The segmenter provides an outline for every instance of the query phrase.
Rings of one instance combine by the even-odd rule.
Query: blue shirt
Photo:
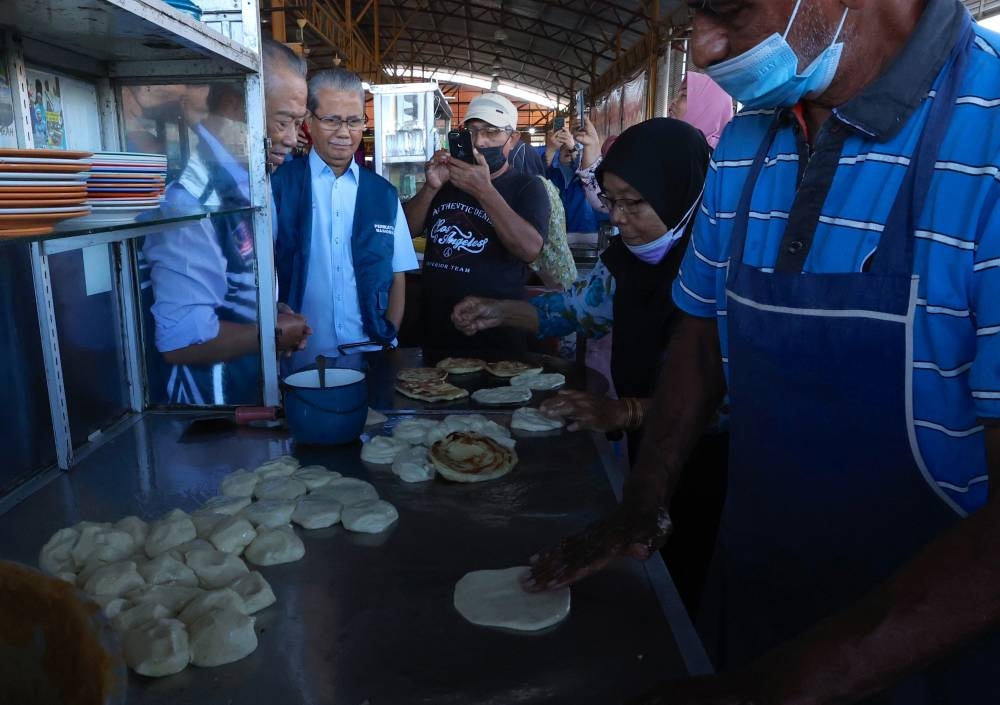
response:
[[[314,331],[306,349],[292,356],[293,369],[312,364],[317,354],[337,356],[337,345],[364,341],[368,339],[363,327],[354,272],[351,246],[358,181],[358,165],[353,161],[341,177],[337,177],[314,149],[309,153],[312,193],[312,228],[308,274],[301,311]],[[394,229],[393,272],[401,272],[417,269],[417,262],[403,208],[399,205]]]
[[[953,458],[985,458],[984,430],[977,418],[1000,418],[1000,87],[1000,37],[977,26],[976,39],[923,211],[918,215],[913,273],[920,281],[908,368],[913,390],[908,421],[923,463],[951,506],[963,514],[983,506],[988,487],[984,461],[971,468]],[[803,271],[817,273],[859,272],[876,249],[940,80],[940,66],[955,44],[955,18],[966,11],[954,0],[930,0],[918,27],[898,59],[872,86],[835,111],[823,130],[835,128],[847,134],[839,154],[831,155],[829,190],[816,205],[820,217]],[[772,111],[743,111],[727,128],[712,158],[701,212],[672,294],[678,306],[693,316],[718,318],[723,361],[729,374],[726,317],[726,276],[735,216],[749,167],[776,114]],[[804,146],[796,120],[787,111],[753,193],[743,262],[767,272],[775,267],[796,193]],[[809,170],[826,168],[823,164],[809,163]]]

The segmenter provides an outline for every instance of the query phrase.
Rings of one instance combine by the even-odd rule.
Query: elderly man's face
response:
[[[692,40],[690,44],[693,62],[700,67],[707,67],[737,56],[751,49],[775,32],[783,35],[789,22],[796,0],[687,0],[687,4],[694,12]],[[816,58],[831,41],[845,7],[841,0],[803,0],[787,38],[800,60],[799,70],[803,69]]]
[[[279,69],[272,84],[273,88],[265,93],[266,130],[271,140],[271,150],[268,155],[267,163],[273,168],[281,165],[290,151],[296,146],[298,129],[306,113],[306,97],[307,89],[305,80],[300,76],[286,69]]]

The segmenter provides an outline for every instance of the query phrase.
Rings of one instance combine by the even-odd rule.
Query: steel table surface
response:
[[[0,516],[0,557],[36,565],[38,550],[55,530],[84,519],[112,521],[131,513],[151,519],[175,507],[191,511],[217,492],[222,476],[239,467],[251,468],[282,453],[293,452],[303,464],[320,463],[347,475],[370,480],[399,510],[400,520],[382,535],[357,535],[338,527],[301,533],[307,550],[303,561],[260,569],[277,594],[277,604],[257,614],[258,650],[239,662],[210,670],[191,667],[176,676],[153,680],[130,674],[129,703],[299,703],[340,705],[568,703],[616,703],[661,679],[705,670],[704,656],[658,556],[645,564],[624,560],[573,587],[571,615],[564,623],[538,634],[518,634],[473,626],[462,619],[451,605],[454,583],[468,571],[525,564],[528,556],[607,512],[616,500],[609,480],[613,463],[601,438],[589,433],[518,437],[519,464],[511,474],[496,481],[464,485],[438,481],[406,485],[385,467],[364,464],[358,446],[296,448],[285,431],[227,430],[197,436],[187,433],[192,414],[147,413],[115,435],[68,473],[63,473]],[[393,413],[383,432],[404,417]]]

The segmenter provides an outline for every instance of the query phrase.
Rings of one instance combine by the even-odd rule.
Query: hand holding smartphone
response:
[[[449,151],[452,157],[471,164],[476,164],[471,134],[468,130],[462,129],[448,131],[448,139]]]

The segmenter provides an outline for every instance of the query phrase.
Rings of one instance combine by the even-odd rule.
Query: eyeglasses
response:
[[[350,117],[345,119],[338,116],[320,116],[313,114],[313,116],[318,122],[321,128],[326,131],[335,132],[340,130],[345,124],[349,131],[355,132],[364,130],[368,120],[364,117]]]
[[[510,135],[510,130],[506,128],[501,128],[492,126],[480,128],[472,127],[467,128],[474,140],[478,135],[482,135],[489,139],[494,139],[502,135]]]
[[[644,199],[613,199],[609,198],[602,193],[598,197],[603,206],[611,213],[617,208],[627,215],[635,215],[641,210],[641,206],[648,202]]]

